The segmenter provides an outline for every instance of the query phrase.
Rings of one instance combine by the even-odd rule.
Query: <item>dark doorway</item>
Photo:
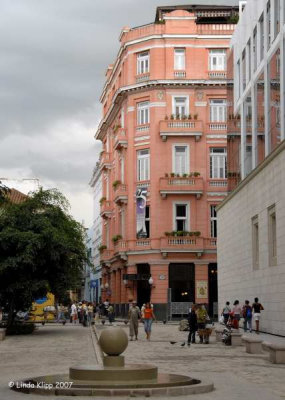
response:
[[[138,264],[137,267],[137,273],[138,277],[137,286],[137,303],[140,308],[144,304],[149,301],[150,301],[150,294],[151,289],[148,281],[150,277],[150,265],[148,264]]]
[[[218,304],[218,294],[217,275],[218,271],[217,270],[217,264],[215,263],[210,263],[208,266],[208,272],[209,292],[209,315],[212,317],[217,317],[218,315],[218,308],[217,310]]]
[[[169,264],[169,286],[171,289],[171,297],[170,302],[195,302],[195,264]]]

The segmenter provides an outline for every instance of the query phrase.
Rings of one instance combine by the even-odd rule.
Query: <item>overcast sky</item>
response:
[[[92,225],[92,192],[88,185],[92,172],[100,151],[100,144],[93,139],[101,114],[101,106],[98,100],[104,83],[106,66],[113,62],[119,48],[118,36],[124,25],[135,26],[153,22],[157,5],[201,3],[216,4],[237,4],[237,0],[201,1],[130,0],[0,0],[0,177],[13,178],[38,178],[44,188],[57,187],[62,191],[71,203],[71,213],[79,221],[84,220],[87,227]]]

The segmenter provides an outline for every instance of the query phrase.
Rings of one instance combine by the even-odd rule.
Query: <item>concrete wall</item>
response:
[[[261,330],[267,332],[281,335],[285,335],[285,168],[285,141],[258,167],[253,171],[225,201],[218,211],[218,255],[219,273],[218,278],[219,300],[219,309],[228,300],[232,303],[236,298],[242,303],[247,299],[252,303],[255,296],[259,298],[265,309],[262,313],[261,324]],[[277,266],[269,266],[268,237],[268,207],[275,204],[277,227]],[[258,214],[259,224],[259,269],[253,269],[252,248],[252,218]]]

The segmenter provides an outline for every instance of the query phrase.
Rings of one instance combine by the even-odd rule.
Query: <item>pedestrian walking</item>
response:
[[[195,340],[195,336],[196,332],[198,329],[197,317],[195,305],[193,304],[191,309],[189,311],[187,319],[188,319],[189,329],[188,339],[187,343],[188,347],[190,347],[190,343],[196,343]]]
[[[235,329],[239,329],[239,323],[242,312],[241,305],[240,307],[239,300],[235,300],[233,304],[234,306],[232,310],[233,316],[233,328]]]
[[[133,301],[130,306],[128,313],[129,325],[129,330],[130,338],[131,342],[133,340],[133,336],[135,336],[135,340],[138,340],[138,329],[139,321],[141,317],[140,310],[136,303],[136,301]]]
[[[224,320],[224,324],[227,325],[229,318],[231,312],[230,303],[231,302],[227,301],[224,308],[223,309],[221,313],[221,317],[222,316]]]
[[[77,307],[74,301],[71,306],[71,313],[72,323],[75,324],[76,324],[76,322],[78,318],[78,312]]]
[[[89,302],[87,307],[88,317],[88,325],[90,326],[92,324],[94,316],[94,308],[92,302]]]
[[[151,306],[150,302],[147,302],[144,309],[144,327],[146,335],[146,339],[149,340],[150,340],[151,334],[152,323],[155,319],[155,315]]]
[[[114,309],[113,305],[110,304],[107,310],[109,322],[109,323],[111,326],[114,321]]]
[[[253,312],[253,316],[255,321],[256,331],[257,334],[259,334],[259,327],[260,323],[261,311],[265,309],[264,308],[260,302],[259,304],[259,300],[257,297],[254,299],[254,303],[252,305]]]
[[[65,313],[65,307],[61,304],[59,304],[57,308],[58,310],[57,318],[56,322],[60,322],[61,321],[66,322]]]
[[[81,322],[84,327],[87,327],[88,325],[88,310],[87,305],[85,301],[82,302],[81,311]]]
[[[245,303],[242,309],[242,313],[244,320],[244,332],[248,332],[247,331],[248,328],[251,334],[252,331],[252,308],[250,305],[248,300],[245,300]]]
[[[103,304],[104,306],[104,316],[107,316],[108,314],[108,309],[110,304],[108,299],[106,299]]]

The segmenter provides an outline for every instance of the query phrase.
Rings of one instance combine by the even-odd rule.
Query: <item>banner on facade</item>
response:
[[[206,281],[205,281],[200,280],[196,281],[196,298],[199,299],[207,299],[208,297],[208,282]]]
[[[136,192],[136,226],[137,238],[146,238],[147,236],[146,226],[145,222],[146,214],[146,204],[147,188],[138,188]]]

